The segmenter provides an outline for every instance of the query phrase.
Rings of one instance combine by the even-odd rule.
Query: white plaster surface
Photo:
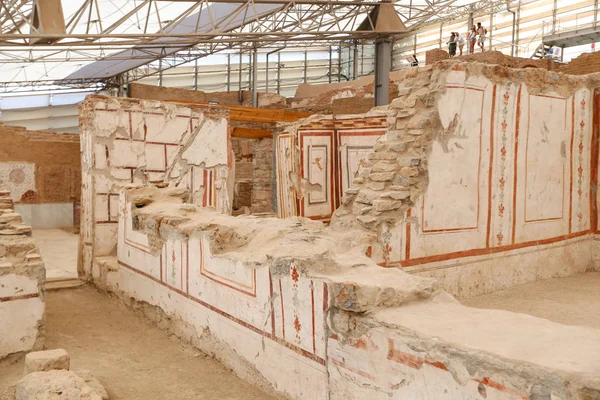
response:
[[[0,297],[7,301],[0,301],[0,360],[10,354],[30,350],[35,344],[38,333],[38,323],[41,322],[44,312],[44,303],[39,297],[27,298],[15,298],[15,296],[29,295],[38,293],[38,283],[36,279],[21,275],[11,274],[0,275]]]
[[[466,306],[485,309],[497,309],[526,314],[568,325],[585,326],[600,329],[600,319],[596,317],[600,314],[600,297],[597,292],[600,287],[600,272],[589,272],[582,274],[561,278],[549,279],[517,286],[496,292],[471,298],[463,302]]]
[[[229,141],[227,129],[227,120],[224,118],[217,121],[209,119],[204,119],[204,124],[201,129],[202,133],[201,140],[194,140],[183,152],[182,157],[190,164],[197,166],[202,166],[205,168],[210,168],[225,164],[228,158],[228,143]]]
[[[17,213],[21,214],[24,224],[28,225],[35,229],[44,229],[67,228],[73,227],[74,221],[73,215],[74,211],[72,203],[50,203],[48,204],[15,204],[14,208]]]

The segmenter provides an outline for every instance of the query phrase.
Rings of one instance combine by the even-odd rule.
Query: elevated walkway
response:
[[[574,20],[558,20],[553,23],[549,21],[544,23],[542,30],[542,42],[547,46],[554,46],[564,48],[600,42],[600,23],[594,21],[593,14],[587,13],[577,14]]]
[[[548,34],[544,34],[542,40],[545,45],[563,48],[600,42],[600,24],[596,23],[586,24],[586,26],[576,26],[568,30],[566,29],[562,30],[559,28],[549,31]]]

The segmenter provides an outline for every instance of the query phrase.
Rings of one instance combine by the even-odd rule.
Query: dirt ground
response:
[[[274,399],[258,389],[243,381],[217,361],[209,357],[149,322],[117,301],[98,292],[92,287],[85,286],[80,288],[47,293],[46,348],[65,348],[71,356],[71,370],[87,369],[91,371],[106,388],[112,400],[204,400],[229,400],[242,399],[253,400]],[[22,377],[23,359],[10,365],[0,365],[0,394],[7,387],[14,384]]]
[[[476,297],[463,301],[466,306],[489,309],[498,309],[531,315],[563,324],[585,326],[600,329],[600,321],[597,317],[600,313],[600,272],[591,272],[564,278],[549,279],[522,285],[493,293]]]

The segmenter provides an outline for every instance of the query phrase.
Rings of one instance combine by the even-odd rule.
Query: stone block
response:
[[[394,152],[374,152],[369,154],[369,160],[394,160],[397,156],[398,155]]]
[[[385,184],[384,182],[370,181],[365,184],[365,186],[368,188],[376,191],[380,191],[384,189],[385,189]]]
[[[392,181],[395,176],[395,172],[379,172],[377,173],[371,173],[369,177],[372,181],[379,182],[385,182]]]
[[[419,165],[420,164],[420,160],[421,159],[408,156],[401,156],[396,159],[397,161],[397,165],[401,166],[402,167],[415,167]]]
[[[371,205],[373,204],[373,200],[380,196],[379,195],[379,194],[371,190],[361,190],[356,197],[356,202],[364,204]]]
[[[419,176],[419,172],[418,168],[414,167],[403,167],[404,168],[401,168],[400,173],[402,176],[409,177]]]
[[[375,172],[388,172],[395,171],[398,165],[391,163],[382,162],[378,162],[373,165],[372,171]]]
[[[421,111],[412,117],[409,121],[407,125],[408,129],[422,129],[426,127],[431,124],[432,112],[430,111]]]
[[[62,370],[69,370],[70,366],[70,358],[65,349],[55,349],[52,350],[33,352],[26,355],[25,362],[25,373],[27,374],[39,371]]]
[[[104,397],[105,391],[99,393],[85,381],[86,380],[71,371],[57,370],[44,372],[40,371],[29,374],[16,384],[16,400],[103,400],[108,398],[108,396]]]
[[[394,200],[402,200],[407,198],[411,195],[411,191],[388,191],[390,192],[385,192],[380,195],[381,198],[390,198]]]
[[[374,199],[373,204],[375,210],[381,212],[386,211],[390,211],[398,209],[401,207],[402,203],[401,201],[391,200],[375,200]]]

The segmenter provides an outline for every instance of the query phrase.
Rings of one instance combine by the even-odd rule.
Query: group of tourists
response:
[[[483,27],[481,23],[477,23],[477,27],[473,25],[471,29],[466,35],[466,39],[457,32],[452,32],[450,39],[447,43],[450,56],[457,56],[457,48],[459,51],[459,55],[462,56],[465,44],[467,41],[469,46],[469,54],[474,54],[475,50],[475,44],[478,44],[482,52],[484,52],[485,44],[487,33],[487,29]]]

